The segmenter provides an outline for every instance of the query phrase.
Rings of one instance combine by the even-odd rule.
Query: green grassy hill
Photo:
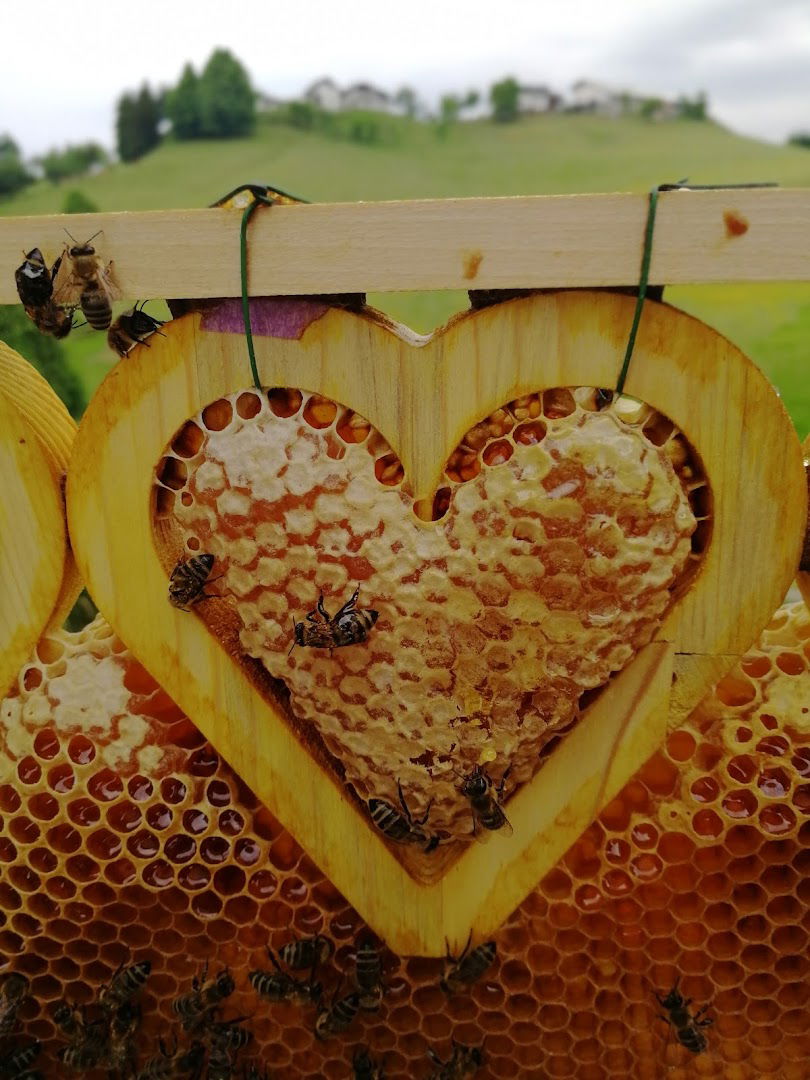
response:
[[[500,126],[487,121],[457,124],[441,139],[433,127],[397,118],[377,118],[381,142],[371,147],[262,121],[251,139],[167,144],[133,165],[117,165],[96,176],[55,185],[40,183],[0,205],[0,214],[23,215],[60,212],[67,189],[78,188],[103,211],[203,207],[239,183],[256,179],[316,201],[369,200],[456,196],[544,194],[607,191],[645,191],[657,183],[688,177],[696,184],[772,180],[786,186],[810,186],[810,151],[795,147],[778,147],[735,135],[711,123],[682,121],[654,124],[635,118],[610,119],[592,116],[551,114]],[[681,286],[667,291],[667,299],[706,320],[731,338],[764,368],[779,388],[802,436],[810,429],[810,380],[803,378],[810,355],[810,285]],[[467,305],[464,293],[373,295],[369,301],[424,333]],[[82,329],[68,340],[68,358],[91,390],[112,362],[100,335]]]

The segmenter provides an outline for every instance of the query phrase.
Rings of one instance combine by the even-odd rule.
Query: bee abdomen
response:
[[[390,804],[379,799],[374,798],[367,800],[372,821],[377,828],[390,840],[401,843],[408,842],[411,835],[411,827],[407,820]]]
[[[89,287],[82,292],[81,299],[81,309],[89,325],[95,330],[106,330],[110,327],[112,320],[112,308],[107,294],[101,289]]]

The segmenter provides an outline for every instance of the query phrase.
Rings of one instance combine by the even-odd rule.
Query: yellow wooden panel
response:
[[[23,419],[14,405],[0,391],[0,697],[5,695],[33,650],[53,611],[61,588],[66,554],[66,534],[61,493],[53,477],[50,465],[32,429]]]
[[[786,591],[797,560],[807,508],[800,445],[783,407],[764,376],[733,346],[707,327],[665,305],[647,305],[627,389],[668,416],[686,433],[706,470],[714,500],[713,531],[702,569],[652,643],[609,685],[545,768],[508,803],[515,834],[463,854],[441,880],[418,883],[404,870],[339,784],[312,759],[271,701],[264,698],[237,657],[228,656],[201,621],[168,605],[167,570],[157,552],[150,508],[155,467],[179,427],[207,403],[251,385],[242,335],[204,332],[195,313],[171,325],[166,336],[131,354],[102,385],[81,425],[68,482],[69,518],[78,561],[96,601],[123,639],[391,947],[401,952],[441,955],[446,939],[463,944],[471,927],[486,935],[504,920],[596,812],[664,737],[673,673],[682,672],[676,707],[688,710],[706,690],[719,665],[683,662],[691,656],[717,658],[721,668],[751,644]],[[417,498],[433,492],[448,454],[471,425],[518,395],[556,386],[614,384],[632,316],[633,300],[619,295],[578,292],[534,296],[468,315],[431,340],[416,340],[369,316],[332,310],[311,324],[299,340],[256,337],[257,358],[263,386],[295,386],[321,393],[362,413],[400,454]]]
[[[257,211],[250,225],[250,287],[252,295],[480,288],[627,286],[638,281],[648,197],[637,193],[278,206]],[[810,190],[749,189],[745,190],[665,192],[660,196],[650,281],[661,283],[794,280],[810,280]],[[133,299],[240,295],[238,236],[241,210],[201,209],[70,216],[71,233],[80,241],[103,229],[97,250],[111,260],[126,296]],[[0,303],[18,302],[11,270],[21,262],[20,252],[38,245],[51,261],[61,252],[66,240],[64,215],[0,219],[0,262],[9,271],[0,276]]]

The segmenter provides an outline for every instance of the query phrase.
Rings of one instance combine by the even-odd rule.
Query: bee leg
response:
[[[328,622],[331,622],[331,618],[325,608],[323,600],[324,600],[323,593],[321,593],[317,605],[316,610],[320,615],[324,619]],[[310,614],[315,615],[315,610]]]
[[[506,781],[510,773],[512,768],[511,763],[502,775],[500,782],[496,789],[497,794],[499,799],[500,799],[504,789]]]
[[[399,800],[409,825],[413,826],[413,821],[410,810],[405,799],[400,780],[397,783]]]
[[[414,821],[413,824],[421,826],[427,822],[434,799],[432,796],[427,805],[426,811],[420,819]]]

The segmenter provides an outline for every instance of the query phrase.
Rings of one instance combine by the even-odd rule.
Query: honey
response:
[[[444,481],[432,498],[413,501],[401,459],[364,418],[326,398],[297,389],[245,390],[208,405],[174,437],[157,468],[155,491],[155,536],[168,568],[197,551],[215,556],[216,591],[227,603],[198,607],[202,616],[223,624],[244,655],[261,662],[272,678],[283,681],[294,721],[322,759],[331,759],[358,798],[399,806],[398,783],[417,821],[430,804],[429,830],[444,842],[434,870],[421,853],[407,859],[408,870],[427,878],[441,871],[450,839],[468,843],[474,839],[470,801],[459,794],[459,781],[484,759],[495,790],[509,768],[507,795],[535,774],[579,715],[583,694],[596,691],[647,642],[701,559],[695,528],[710,519],[710,491],[680,433],[654,409],[622,399],[604,405],[593,388],[557,388],[516,399],[470,429],[445,464]],[[292,624],[307,626],[321,594],[331,615],[357,590],[357,609],[379,611],[379,618],[359,644],[332,650],[293,645]]]
[[[20,1014],[19,1046],[36,1037],[45,1045],[35,1064],[46,1076],[63,1075],[53,1011],[62,999],[90,1004],[119,965],[150,959],[153,968],[142,996],[141,1064],[158,1052],[157,1039],[176,1029],[171,1003],[203,968],[229,967],[238,988],[226,1002],[226,1017],[248,1016],[254,1039],[242,1060],[266,1063],[270,1076],[350,1078],[354,1049],[365,1045],[393,1080],[429,1077],[428,1046],[447,1061],[453,1039],[482,1049],[485,1059],[476,1077],[699,1078],[718,1080],[806,1080],[810,1049],[810,825],[807,802],[810,726],[802,703],[810,697],[810,672],[778,657],[803,656],[810,616],[798,606],[781,611],[731,678],[749,680],[754,694],[742,704],[723,681],[642,768],[495,935],[499,958],[480,980],[449,998],[439,987],[444,961],[382,954],[386,993],[379,1013],[360,1013],[344,1035],[317,1041],[312,1008],[261,1002],[248,984],[248,971],[267,964],[265,948],[322,932],[336,945],[333,959],[319,972],[330,998],[341,977],[351,980],[355,944],[365,925],[301,849],[149,679],[100,618],[79,634],[60,633],[24,670],[2,707],[0,797],[0,976],[18,970],[31,980]],[[669,1032],[653,993],[666,994],[677,978],[693,1012],[708,1004],[707,1049],[694,1056]],[[63,711],[63,685],[75,700],[106,701],[89,723],[82,710]],[[129,715],[144,719],[123,745]],[[117,741],[117,767],[106,764],[107,745]],[[171,731],[182,731],[182,746],[171,742]]]

